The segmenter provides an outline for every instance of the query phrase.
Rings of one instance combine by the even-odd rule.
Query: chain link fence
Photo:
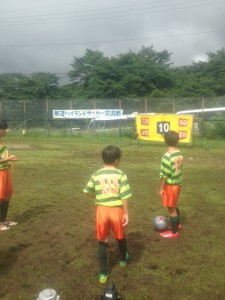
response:
[[[61,99],[23,100],[0,100],[0,112],[1,118],[7,120],[11,130],[20,130],[22,134],[26,134],[34,132],[39,132],[49,136],[58,132],[70,135],[71,134],[86,134],[84,133],[94,134],[98,131],[103,132],[115,131],[118,135],[134,135],[135,131],[135,118],[130,118],[123,120],[118,120],[93,122],[91,119],[53,119],[53,110],[78,110],[119,109],[123,109],[123,115],[129,115],[133,113],[165,113],[174,114],[182,111],[198,109],[202,111],[194,114],[194,133],[197,135],[212,137],[218,134],[225,139],[225,111],[205,113],[203,109],[210,108],[218,108],[225,107],[225,96],[223,97],[214,97],[206,98],[202,97],[196,98],[154,98],[134,99],[130,98],[124,99],[94,99],[90,100],[68,99]]]

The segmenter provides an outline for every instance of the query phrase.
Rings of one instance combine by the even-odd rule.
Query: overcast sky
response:
[[[225,1],[215,0],[95,0],[0,0],[0,73],[10,73],[14,72],[25,73],[43,72],[66,73],[70,70],[74,58],[83,56],[87,48],[102,51],[105,56],[116,56],[121,53],[126,53],[130,50],[137,52],[144,46],[148,47],[152,45],[155,51],[167,50],[172,53],[171,62],[175,65],[189,65],[194,61],[205,60],[208,52],[215,52],[225,46],[225,23],[224,19],[225,7]]]

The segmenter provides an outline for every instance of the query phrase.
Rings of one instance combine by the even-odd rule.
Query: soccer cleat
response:
[[[128,253],[126,253],[126,260],[124,261],[121,260],[120,263],[120,267],[122,267],[122,268],[127,266],[128,261],[129,257]]]
[[[174,233],[170,230],[168,231],[167,231],[160,233],[161,238],[162,237],[169,238],[175,238],[179,236],[179,233],[178,232]]]
[[[9,227],[3,224],[0,224],[0,231],[11,229]]]
[[[100,274],[99,277],[99,282],[104,284],[105,283],[107,282],[108,278],[109,275],[104,274]]]
[[[182,230],[182,225],[180,223],[177,227],[177,230]]]
[[[6,221],[2,223],[3,225],[8,226],[14,226],[18,224],[17,222],[11,221]]]
[[[180,223],[177,227],[177,230],[182,230],[182,225]],[[171,230],[171,225],[169,223],[168,230]]]

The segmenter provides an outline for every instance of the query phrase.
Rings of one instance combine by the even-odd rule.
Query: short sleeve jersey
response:
[[[182,181],[183,177],[182,175],[183,161],[183,156],[180,151],[176,151],[178,152],[168,152],[163,155],[161,162],[160,178],[166,178],[166,184],[175,185],[182,185]]]
[[[94,193],[96,196],[95,204],[107,206],[122,206],[122,200],[126,200],[132,196],[130,188],[126,174],[120,170],[115,168],[110,168],[106,167],[101,169],[94,173],[84,189],[83,190],[84,193]]]
[[[1,145],[3,146],[0,146],[0,170],[3,169],[7,169],[11,167],[11,163],[9,161],[1,164],[1,159],[6,159],[8,156],[8,152],[7,148],[5,144]]]

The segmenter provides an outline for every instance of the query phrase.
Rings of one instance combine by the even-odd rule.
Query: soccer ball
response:
[[[168,221],[166,217],[164,216],[159,216],[161,215],[157,216],[153,219],[153,223],[154,227],[157,231],[163,231],[167,230],[168,226]]]
[[[50,288],[49,288],[47,289],[46,289],[40,292],[39,295],[38,299],[36,300],[60,300],[60,296],[58,295],[57,297],[57,294],[55,290]]]

